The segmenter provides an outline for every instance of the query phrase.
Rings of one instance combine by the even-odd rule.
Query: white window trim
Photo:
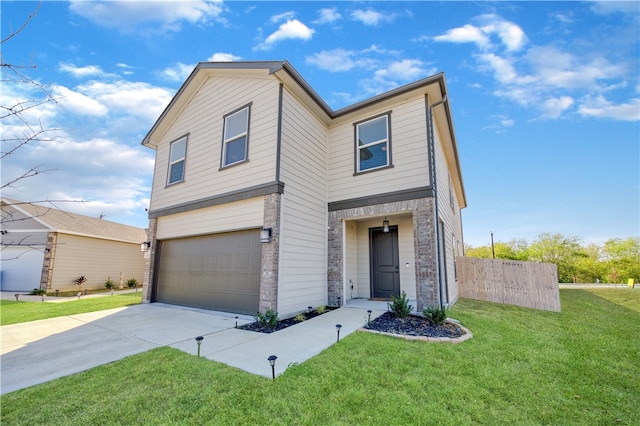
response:
[[[184,135],[170,143],[169,154],[169,161],[167,173],[166,185],[169,186],[177,184],[184,181],[184,179],[186,168],[186,156],[188,141],[188,135]],[[184,154],[181,158],[171,162],[171,153],[173,148],[176,143],[183,141],[183,139],[185,143],[185,147]],[[184,162],[181,179],[172,182],[170,181],[171,177],[172,166],[181,162]]]
[[[249,132],[250,117],[251,109],[250,111],[251,103],[250,103],[224,116],[223,133],[223,143],[221,157],[221,169],[225,168],[248,161]],[[235,115],[244,111],[247,110],[247,114],[245,126],[245,131],[228,139],[225,138],[227,126],[227,120]],[[227,147],[227,144],[239,139],[246,136],[245,150],[243,159],[227,164],[225,163]]]
[[[355,161],[355,175],[392,167],[391,144],[391,125],[390,121],[391,111],[389,111],[371,118],[355,123]],[[374,141],[365,145],[359,145],[359,134],[360,126],[381,118],[385,118],[386,122],[386,127],[387,133],[386,138]],[[360,156],[361,150],[371,146],[375,146],[384,142],[386,145],[386,164],[380,166],[369,168],[362,170],[360,168]]]

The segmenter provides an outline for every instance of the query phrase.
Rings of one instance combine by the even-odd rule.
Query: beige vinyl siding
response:
[[[157,238],[161,240],[166,239],[207,234],[262,227],[264,219],[264,197],[257,197],[249,199],[200,209],[192,211],[160,217],[158,221]]]
[[[427,130],[424,96],[420,96],[389,108],[373,111],[366,115],[354,115],[352,120],[345,120],[330,129],[329,165],[329,201],[336,201],[421,187],[429,185]],[[384,113],[391,111],[391,151],[393,168],[368,172],[354,176],[354,151],[355,147],[353,123]]]
[[[203,84],[162,137],[162,141],[157,148],[151,204],[151,211],[167,207],[274,181],[275,175],[278,104],[278,83],[271,78],[244,78],[210,77]],[[220,170],[224,115],[251,103],[247,161]],[[167,169],[170,143],[187,134],[188,138],[183,182],[167,186]]]
[[[409,299],[416,299],[415,266],[415,256],[413,236],[413,228],[412,215],[387,216],[391,226],[397,225],[398,227],[400,286],[401,291],[405,291]],[[360,297],[369,298],[371,294],[370,271],[370,257],[369,228],[382,227],[382,219],[378,218],[370,220],[364,221],[357,223],[357,284],[354,293],[355,297]],[[408,262],[409,266],[405,266]]]
[[[77,286],[72,280],[84,274],[87,278],[87,282],[82,285],[82,289],[104,289],[104,282],[110,277],[119,287],[120,273],[123,273],[124,287],[128,278],[136,278],[139,283],[143,283],[144,259],[144,253],[140,252],[140,243],[130,243],[64,234],[58,234],[51,285],[51,290],[58,290],[62,291],[77,290]]]
[[[434,131],[434,144],[436,164],[437,180],[438,212],[439,219],[443,221],[444,225],[444,234],[446,269],[449,298],[449,302],[454,303],[458,296],[458,288],[455,276],[455,262],[453,236],[461,242],[462,238],[461,232],[461,217],[455,193],[454,194],[454,209],[451,208],[450,197],[450,175],[443,149],[442,147],[440,133],[441,129],[434,123],[435,127]]]
[[[278,288],[278,309],[281,315],[285,315],[304,310],[310,305],[316,306],[327,303],[327,173],[326,168],[327,146],[327,131],[325,126],[286,89],[283,94],[283,111],[281,141],[281,179],[285,185],[285,191],[282,198]]]

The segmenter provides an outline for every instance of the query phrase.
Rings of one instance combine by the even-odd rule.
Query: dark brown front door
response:
[[[393,296],[400,296],[399,262],[398,247],[398,231],[397,226],[391,226],[386,234],[382,228],[370,228],[370,251],[371,255],[370,262],[372,293],[372,298],[378,298],[389,299]]]

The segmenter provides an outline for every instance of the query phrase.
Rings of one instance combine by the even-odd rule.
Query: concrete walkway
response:
[[[343,307],[275,333],[267,334],[236,329],[234,326],[252,322],[254,318],[204,310],[186,308],[158,303],[140,305],[5,326],[0,327],[0,368],[1,378],[0,393],[6,393],[86,370],[155,348],[165,346],[173,347],[193,355],[197,354],[196,336],[204,336],[200,351],[201,356],[262,376],[271,377],[271,368],[266,358],[273,354],[278,357],[275,369],[277,375],[282,374],[290,363],[301,363],[336,343],[336,324],[342,324],[340,338],[347,336],[366,323],[368,315],[367,309],[372,309],[372,320],[386,311],[386,303],[362,301],[355,304],[360,307]]]

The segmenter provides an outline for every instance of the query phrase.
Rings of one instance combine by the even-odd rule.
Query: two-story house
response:
[[[341,306],[353,298],[387,299],[404,291],[418,308],[455,302],[458,295],[454,258],[462,254],[463,240],[460,210],[467,206],[444,74],[433,75],[334,112],[287,61],[199,63],[141,143],[157,152],[149,214],[150,246],[142,300],[248,314],[273,308],[283,317],[320,305]]]

